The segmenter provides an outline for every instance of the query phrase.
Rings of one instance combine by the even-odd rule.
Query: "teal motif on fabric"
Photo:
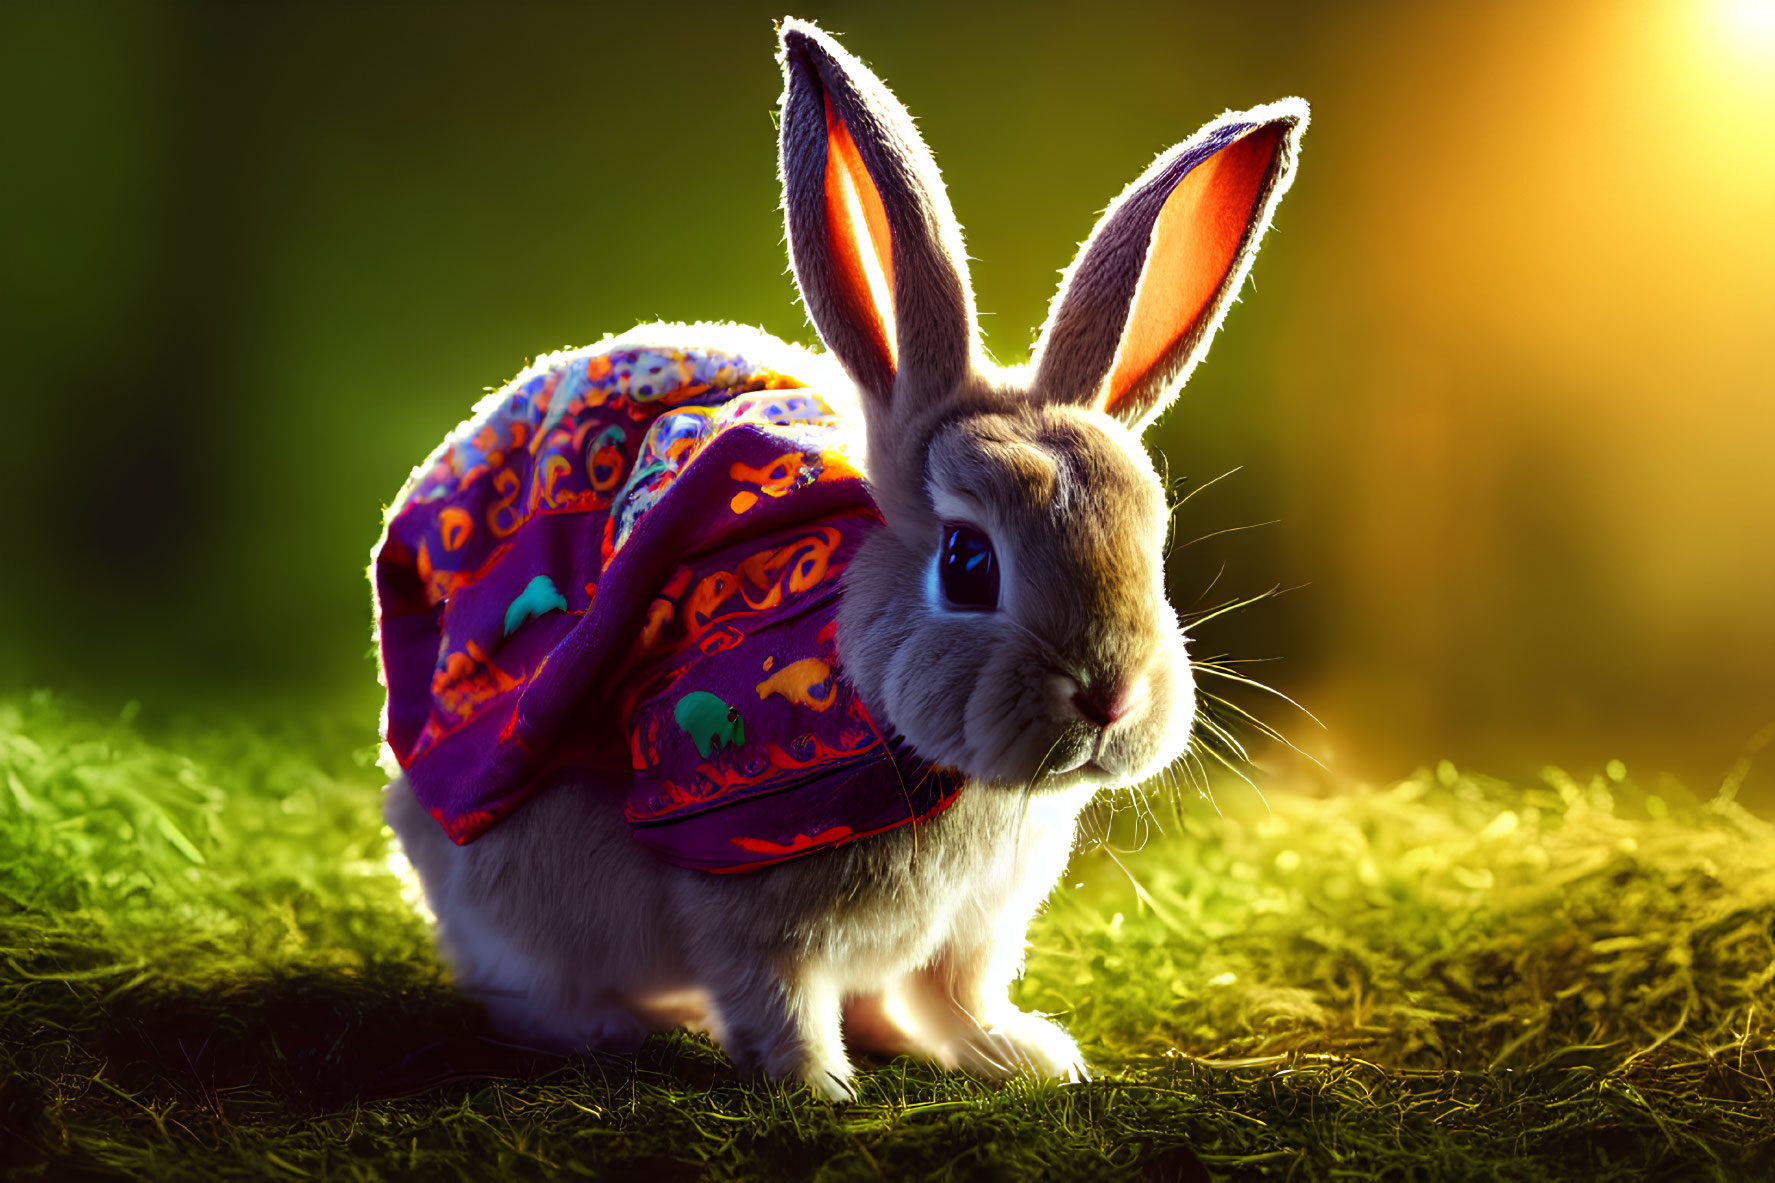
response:
[[[680,729],[690,736],[702,758],[707,759],[717,746],[743,747],[746,741],[744,723],[737,710],[715,695],[704,691],[697,691],[686,695],[678,702],[674,710],[674,719]]]
[[[567,601],[547,575],[537,575],[509,605],[504,618],[504,635],[508,637],[527,621],[540,617],[551,611],[566,611],[568,607]]]

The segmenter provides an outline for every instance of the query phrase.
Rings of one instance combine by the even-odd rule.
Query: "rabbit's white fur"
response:
[[[1065,867],[1088,788],[1032,796],[1014,791],[971,789],[939,817],[818,857],[795,860],[746,875],[747,883],[663,864],[633,841],[617,795],[604,786],[557,782],[471,845],[454,846],[398,776],[387,789],[386,816],[419,874],[438,924],[438,942],[463,992],[483,1002],[497,1026],[514,1037],[559,1050],[632,1050],[650,1030],[704,1021],[739,1066],[804,1080],[830,1098],[849,1097],[852,1072],[843,1037],[883,1053],[915,1052],[994,1079],[1025,1071],[1067,1078],[1085,1073],[1077,1047],[1057,1026],[1009,1007],[1003,988],[1020,970],[1028,921]]]

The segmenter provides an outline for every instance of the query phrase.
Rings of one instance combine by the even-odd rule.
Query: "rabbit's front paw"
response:
[[[953,1066],[993,1080],[1005,1080],[1020,1074],[1075,1083],[1091,1078],[1075,1042],[1064,1030],[1047,1020],[1025,1012],[1011,1010],[995,1016],[993,1020],[956,1040],[945,1058],[954,1060]]]
[[[827,1101],[835,1103],[847,1103],[856,1101],[856,1085],[851,1066],[846,1060],[833,1063],[814,1063],[804,1066],[800,1076],[806,1084]]]
[[[796,1040],[774,1047],[736,1048],[731,1042],[723,1046],[739,1070],[759,1073],[778,1081],[803,1083],[824,1099],[834,1102],[850,1102],[856,1099],[853,1067],[846,1057],[819,1054],[804,1047]]]
[[[844,1050],[840,1024],[840,1004],[835,992],[819,981],[792,986],[766,981],[761,988],[728,992],[716,1001],[720,1017],[718,1041],[739,1070],[760,1072],[778,1081],[800,1081],[830,1101],[854,1101],[853,1070]]]

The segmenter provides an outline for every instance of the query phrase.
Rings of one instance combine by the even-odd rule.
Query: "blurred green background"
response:
[[[1186,604],[1223,569],[1212,596],[1305,585],[1204,628],[1197,650],[1278,659],[1262,675],[1316,710],[1328,729],[1267,710],[1300,745],[1342,772],[1387,778],[1443,757],[1508,775],[1557,761],[1584,772],[1613,757],[1709,789],[1775,712],[1775,405],[1768,354],[1775,324],[1775,2],[1704,0],[1694,3],[1351,5],[821,3],[795,10],[844,35],[922,120],[967,233],[988,346],[1002,361],[1022,360],[1062,268],[1102,207],[1152,156],[1222,110],[1300,93],[1315,106],[1300,173],[1246,291],[1184,399],[1148,440],[1197,483],[1243,466],[1189,505],[1183,537],[1273,520],[1178,552],[1172,594]],[[773,16],[770,5],[90,4],[10,2],[0,11],[0,371],[8,440],[0,466],[0,689],[49,684],[104,707],[140,698],[151,711],[375,718],[365,564],[383,503],[476,397],[534,356],[654,317],[732,319],[812,342],[786,272],[775,182]],[[1775,802],[1775,759],[1746,791]]]

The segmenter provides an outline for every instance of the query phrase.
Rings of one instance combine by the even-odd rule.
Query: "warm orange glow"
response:
[[[1283,127],[1273,125],[1249,133],[1191,171],[1167,199],[1153,230],[1146,269],[1141,278],[1104,395],[1105,406],[1113,410],[1132,384],[1192,330],[1209,307],[1232,266],[1263,183],[1273,163]]]
[[[856,318],[871,324],[889,374],[897,368],[897,347],[893,298],[893,270],[890,235],[882,200],[847,128],[826,99],[828,140],[825,184],[828,228],[832,241],[832,255]]]
[[[1296,552],[1287,571],[1309,573],[1346,631],[1325,642],[1326,679],[1306,700],[1329,716],[1341,750],[1387,746],[1397,771],[1429,744],[1497,749],[1514,733],[1569,736],[1572,751],[1610,755],[1636,729],[1669,731],[1666,748],[1716,751],[1721,768],[1775,706],[1765,655],[1774,652],[1775,492],[1768,453],[1775,438],[1775,387],[1766,353],[1775,311],[1775,69],[1761,32],[1772,4],[1720,3],[1524,7],[1386,14],[1350,32],[1402,66],[1351,89],[1340,133],[1319,129],[1322,226],[1300,212],[1281,225],[1287,246],[1317,238],[1286,331],[1306,333],[1277,365],[1291,439],[1281,468],[1292,487],[1278,510]],[[1271,261],[1258,280],[1273,285],[1286,264]],[[1459,41],[1460,54],[1424,52]]]

